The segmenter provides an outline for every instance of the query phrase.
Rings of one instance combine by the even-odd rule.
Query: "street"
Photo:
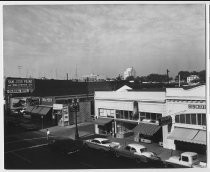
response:
[[[72,155],[64,155],[53,151],[48,147],[45,133],[38,131],[32,131],[28,132],[24,132],[17,134],[5,135],[5,169],[112,169],[135,168],[157,168],[159,167],[154,165],[141,163],[139,164],[131,160],[124,158],[116,158],[111,154],[98,151],[91,149],[82,149],[79,153]],[[84,126],[78,129],[86,130]],[[89,126],[85,127],[88,128],[92,128]],[[72,133],[74,130],[72,128]]]

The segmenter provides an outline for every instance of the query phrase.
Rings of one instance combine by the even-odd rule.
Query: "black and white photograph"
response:
[[[206,3],[137,3],[108,3],[99,1],[98,3],[77,2],[71,3],[10,3],[2,4],[3,52],[3,120],[2,125],[3,132],[4,170],[76,170],[109,169],[161,169],[208,168],[208,144],[207,92],[209,88],[207,80],[207,36]]]

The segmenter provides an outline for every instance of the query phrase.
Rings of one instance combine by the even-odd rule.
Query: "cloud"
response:
[[[205,68],[205,18],[205,5],[141,5],[71,5],[11,6],[4,6],[3,12],[4,26],[4,59],[5,75],[12,75],[17,74],[17,70],[14,66],[19,63],[28,67],[31,65],[33,69],[37,71],[42,70],[45,74],[51,76],[50,72],[56,67],[60,73],[71,72],[72,77],[77,64],[79,74],[87,74],[93,72],[109,76],[115,76],[124,71],[126,67],[133,66],[136,68],[137,74],[141,75],[148,74],[152,72],[165,72],[165,69],[170,67],[170,70],[175,76],[180,69],[191,70],[197,69],[201,70]]]

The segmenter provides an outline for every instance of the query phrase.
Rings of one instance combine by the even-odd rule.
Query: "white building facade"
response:
[[[134,140],[139,142],[144,141],[153,142],[161,145],[165,148],[177,150],[185,144],[193,145],[193,144],[203,150],[206,149],[206,112],[205,89],[205,85],[187,90],[180,88],[169,88],[164,91],[136,91],[128,89],[120,89],[116,91],[96,91],[94,99],[95,99],[95,133],[100,134],[112,134],[119,138],[128,137],[133,136]],[[159,119],[169,116],[172,120],[171,124],[161,125],[159,123]],[[181,136],[180,132],[185,132],[192,135],[191,140],[187,139],[182,139],[177,136],[183,137],[182,138],[187,136]],[[185,115],[185,121],[183,121],[183,115]],[[189,120],[189,115],[190,117],[190,123]]]
[[[128,77],[131,76],[135,77],[136,76],[136,72],[134,68],[132,66],[131,68],[127,68],[125,71],[123,76],[124,80]]]
[[[189,75],[191,76],[187,77],[187,83],[192,83],[190,82],[196,79],[198,79],[200,78],[196,75]]]

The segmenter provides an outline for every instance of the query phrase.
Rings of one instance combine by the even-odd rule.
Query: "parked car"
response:
[[[54,139],[50,141],[48,145],[51,151],[58,153],[60,153],[66,155],[74,155],[80,151],[83,147],[83,141],[81,140],[76,140],[64,138],[54,138]]]
[[[136,143],[132,143],[124,146],[119,146],[118,148],[114,148],[113,151],[116,157],[119,158],[120,156],[129,158],[133,159],[138,163],[143,162],[147,163],[148,162],[161,162],[160,156],[159,158],[154,152],[147,151],[147,148],[144,146]]]
[[[103,151],[110,151],[112,147],[113,148],[118,147],[120,144],[117,142],[111,142],[109,139],[105,138],[95,138],[93,139],[89,139],[84,141],[84,146],[87,147]]]
[[[165,166],[168,167],[176,167],[176,168],[178,167],[185,168],[183,167],[188,168],[202,168],[206,167],[206,164],[199,161],[198,158],[198,154],[194,152],[185,152],[183,153],[179,156],[173,156],[169,158],[169,159],[164,162]]]

